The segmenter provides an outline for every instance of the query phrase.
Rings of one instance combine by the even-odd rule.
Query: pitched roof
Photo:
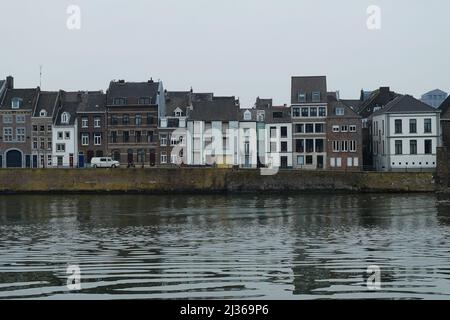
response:
[[[69,92],[61,91],[61,108],[58,109],[55,121],[55,125],[60,126],[67,126],[74,125],[76,118],[76,113],[80,106],[83,102],[83,97],[84,93],[80,92]],[[61,117],[64,112],[68,113],[70,115],[69,119],[69,123],[61,123],[62,117]]]
[[[373,115],[377,115],[387,113],[440,113],[440,111],[417,99],[409,95],[400,95],[390,102],[383,108],[373,113]]]
[[[0,107],[1,110],[12,110],[12,103],[11,103],[14,98],[18,98],[22,99],[22,105],[19,109],[26,110],[31,110],[34,108],[38,94],[40,88],[35,88],[31,89],[7,89],[1,102]]]
[[[88,112],[104,112],[106,109],[106,94],[103,93],[103,91],[90,91],[88,92],[82,93],[81,97],[82,101],[79,105],[77,112],[79,113]]]
[[[436,89],[432,90],[422,95],[422,99],[427,97],[429,95],[443,95],[447,96],[448,95],[447,92],[445,92],[439,89]]]
[[[441,118],[444,119],[450,119],[450,95],[439,107],[438,109],[441,110]]]
[[[357,99],[341,99],[338,101],[340,101],[349,107],[357,112],[359,108],[359,107],[362,103],[362,101]]]
[[[269,108],[265,108],[265,122],[270,124],[273,123],[288,123],[292,122],[291,112],[291,108],[286,106],[273,106]]]
[[[140,98],[150,98],[150,101],[153,105],[157,103],[157,97],[159,93],[159,82],[155,82],[151,80],[146,82],[125,82],[121,80],[119,81],[112,81],[109,86],[107,93],[107,105],[113,105],[113,100],[116,98],[127,98],[127,105],[137,105]]]
[[[186,109],[191,103],[191,92],[189,91],[183,91],[173,92],[168,91],[165,93],[166,99],[166,113],[168,116],[172,116],[177,108],[180,108],[186,115]]]
[[[38,96],[37,101],[36,107],[33,114],[33,117],[39,117],[42,110],[45,110],[47,114],[47,117],[52,117],[57,105],[58,97],[59,93],[57,92],[47,92],[41,91]]]
[[[193,101],[193,109],[190,113],[189,120],[204,121],[239,121],[239,106],[236,102],[235,97],[219,97],[211,101]]]
[[[350,106],[340,99],[339,101],[329,101],[328,104],[328,118],[361,118],[361,116]],[[336,108],[344,108],[344,115],[336,115]]]
[[[398,94],[392,91],[391,91],[389,87],[380,87],[380,88],[372,92],[370,96],[359,105],[357,111],[363,118],[367,118],[373,113],[375,108],[383,107],[398,96]]]
[[[306,94],[306,103],[313,103],[312,98],[312,92],[320,92],[321,94],[319,103],[327,103],[327,85],[325,76],[294,76],[291,80],[291,103],[299,103],[298,99],[298,95],[300,92]]]
[[[264,107],[271,107],[273,104],[273,99],[262,99],[258,97],[257,98],[255,103],[255,107],[257,108]]]

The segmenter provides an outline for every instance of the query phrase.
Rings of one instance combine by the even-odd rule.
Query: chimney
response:
[[[389,94],[390,90],[390,87],[380,87],[380,93],[383,94]]]
[[[14,78],[12,76],[8,76],[6,79],[6,88],[9,89],[14,89]]]

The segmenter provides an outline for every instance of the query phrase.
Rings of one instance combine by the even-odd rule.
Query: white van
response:
[[[116,168],[120,166],[120,162],[116,161],[109,157],[95,157],[91,159],[91,166],[94,168]]]

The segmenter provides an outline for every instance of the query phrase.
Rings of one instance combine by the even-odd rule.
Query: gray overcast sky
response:
[[[0,49],[0,79],[12,73],[18,87],[35,86],[39,85],[39,64],[44,65],[43,90],[63,89],[68,90],[106,89],[111,79],[123,79],[134,81],[161,79],[168,90],[187,90],[192,86],[196,92],[212,91],[219,95],[237,95],[244,106],[250,106],[257,97],[273,97],[277,104],[290,103],[290,76],[295,75],[327,75],[329,90],[339,90],[343,98],[358,98],[360,88],[373,89],[382,85],[388,85],[398,92],[419,95],[436,87],[450,92],[450,40],[450,0],[341,0],[146,0],[18,0],[12,1],[0,0],[0,29],[2,39]],[[67,7],[73,3],[81,8],[81,30],[71,30],[66,27]],[[366,26],[368,6],[373,4],[381,7],[381,30],[369,30]]]

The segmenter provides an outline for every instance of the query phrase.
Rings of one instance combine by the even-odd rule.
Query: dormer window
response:
[[[321,93],[319,92],[312,92],[312,102],[320,102],[321,98]]]
[[[46,117],[47,115],[47,114],[46,110],[41,110],[40,113],[40,117]]]
[[[67,112],[63,112],[65,113],[62,113],[61,118],[61,123],[66,124],[70,123],[69,122],[70,116]]]
[[[181,109],[180,108],[176,108],[174,111],[174,116],[177,117],[182,117],[183,113]]]
[[[151,103],[151,99],[148,97],[140,97],[138,103],[141,105],[150,105]]]
[[[124,98],[114,98],[113,100],[113,104],[116,105],[125,105],[126,103],[126,99]]]
[[[258,110],[257,113],[257,121],[260,122],[264,122],[265,120],[265,114],[264,110]]]
[[[335,114],[338,116],[343,116],[345,111],[344,112],[344,108],[340,107],[339,107],[335,109]]]
[[[244,113],[244,120],[246,121],[250,121],[252,117],[250,110],[246,110]]]
[[[13,98],[11,102],[12,109],[18,109],[22,106],[23,100],[24,99],[19,98],[15,97],[17,98]]]

